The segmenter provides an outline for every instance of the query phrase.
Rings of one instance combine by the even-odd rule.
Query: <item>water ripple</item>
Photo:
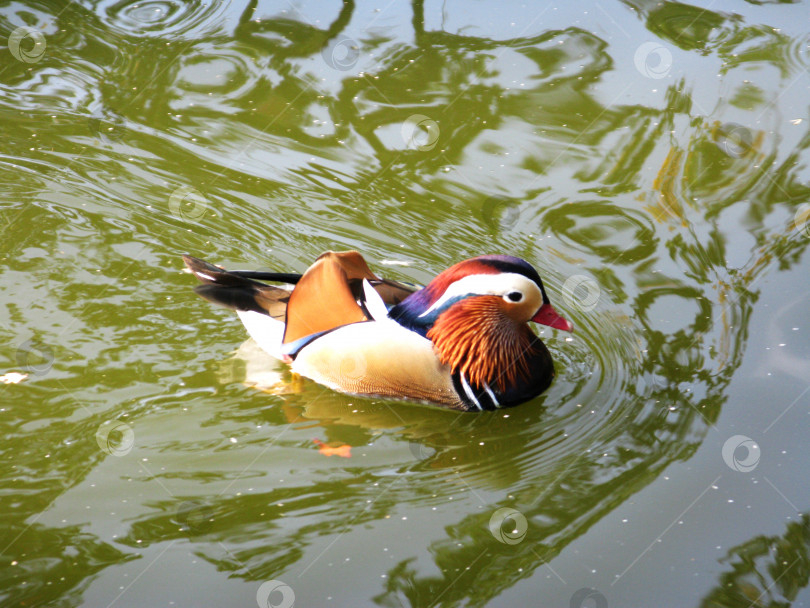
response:
[[[116,2],[102,2],[98,9],[103,18],[108,21],[108,26],[128,36],[161,38],[193,35],[208,31],[217,26],[221,14],[226,8],[228,3],[213,2],[205,4],[198,1],[186,2],[179,0],[120,0]]]

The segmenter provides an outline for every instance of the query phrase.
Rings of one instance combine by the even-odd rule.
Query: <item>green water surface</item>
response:
[[[141,606],[634,607],[810,605],[810,449],[807,445],[810,407],[810,258],[810,4],[786,2],[413,2],[101,0],[0,1],[0,389],[0,602],[3,606]],[[421,405],[346,396],[290,377],[283,367],[258,356],[235,315],[197,298],[179,256],[188,252],[227,267],[301,271],[328,249],[358,249],[382,275],[422,284],[456,261],[488,252],[518,255],[538,267],[555,307],[575,324],[576,332],[541,331],[557,367],[556,381],[542,397],[507,411],[461,414]]]

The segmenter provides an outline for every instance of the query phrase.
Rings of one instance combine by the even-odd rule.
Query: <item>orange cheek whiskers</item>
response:
[[[531,345],[534,335],[525,323],[518,323],[507,316],[500,298],[489,296],[480,296],[461,301],[442,314],[428,333],[428,338],[433,341],[441,361],[450,367],[453,372],[460,372],[474,385],[481,387],[485,384],[497,387],[501,392],[517,382],[519,377],[530,377],[528,359],[534,353]]]

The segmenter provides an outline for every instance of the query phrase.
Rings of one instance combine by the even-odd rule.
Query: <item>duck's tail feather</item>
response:
[[[240,277],[262,281],[268,281],[292,284],[297,284],[303,275],[296,273],[284,273],[263,271],[243,270],[228,271],[233,275]]]
[[[250,274],[266,276],[283,277],[296,276],[283,273],[250,273],[246,271],[229,271],[194,257],[184,255],[183,259],[186,265],[203,284],[198,286],[193,290],[201,297],[211,302],[237,311],[261,313],[282,321],[284,320],[291,291],[282,287],[267,285],[244,275]]]

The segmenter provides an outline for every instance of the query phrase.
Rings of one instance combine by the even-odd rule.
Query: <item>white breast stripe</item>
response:
[[[500,408],[500,404],[489,386],[485,381],[483,384],[484,388],[488,394],[496,408]]]
[[[462,386],[467,396],[473,403],[478,409],[480,411],[484,411],[480,403],[472,390],[465,377],[462,373],[459,373],[460,381],[461,379]]]
[[[365,298],[365,305],[367,310],[375,321],[381,321],[387,319],[388,315],[388,310],[382,298],[366,279],[363,279],[363,287]]]

